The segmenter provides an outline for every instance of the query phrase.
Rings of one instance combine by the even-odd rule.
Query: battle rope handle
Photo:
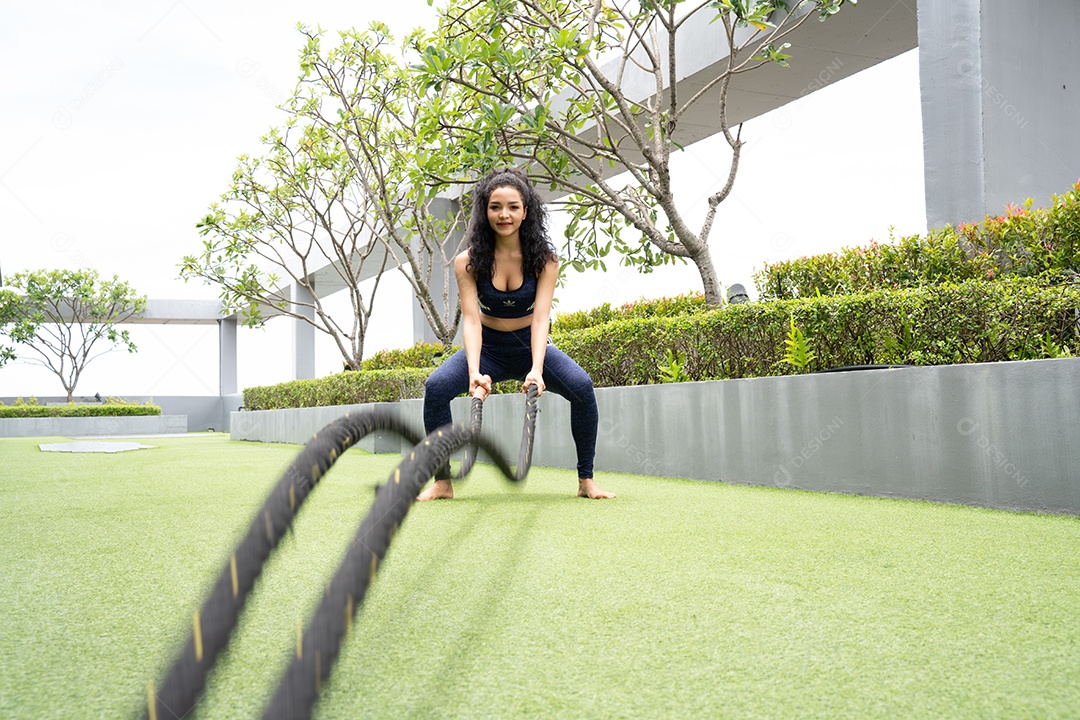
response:
[[[538,409],[537,399],[538,395],[538,388],[534,383],[526,387],[526,412],[517,466],[519,474],[515,479],[519,480],[523,479],[531,466],[531,461],[533,445],[533,437]],[[472,397],[470,409],[470,430],[479,438],[482,426],[482,416],[483,400],[478,389]],[[474,443],[468,443],[465,447],[465,453],[461,467],[458,473],[454,475],[452,479],[459,479],[468,475],[475,463],[479,446]]]
[[[477,388],[472,397],[470,408],[470,429],[477,437],[480,433],[482,428],[482,413],[484,398],[480,396],[482,388]],[[453,475],[453,479],[462,479],[470,473],[477,457],[478,450],[475,444],[471,443],[465,446],[465,452],[462,463],[458,473]]]
[[[534,384],[527,387],[526,394],[526,406],[525,419],[523,426],[522,439],[520,445],[516,480],[523,480],[531,466],[536,420],[539,411],[537,402],[538,394],[538,387]]]
[[[231,556],[200,612],[193,616],[192,635],[158,690],[149,684],[147,719],[154,720],[185,717],[190,713],[205,685],[206,677],[235,626],[240,611],[265,562],[312,489],[343,452],[373,430],[392,430],[416,444],[416,435],[393,413],[373,410],[340,418],[316,434],[285,472],[251,524],[247,534]],[[434,432],[416,446],[377,492],[375,503],[361,524],[356,538],[297,650],[297,656],[274,696],[266,717],[310,717],[311,706],[340,649],[340,643],[397,528],[423,485],[453,452],[470,443],[487,451],[500,471],[510,480],[523,480],[529,470],[536,413],[536,387],[531,385],[527,396],[525,429],[517,469],[511,468],[494,444],[461,425],[450,425]],[[306,655],[309,662],[292,669]],[[310,663],[314,673],[306,672]],[[336,622],[327,615],[336,615]]]

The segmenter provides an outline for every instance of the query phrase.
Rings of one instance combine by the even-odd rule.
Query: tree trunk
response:
[[[700,251],[691,257],[697,267],[702,281],[705,300],[707,309],[715,309],[723,306],[723,289],[718,279],[709,248],[707,244],[702,244]]]
[[[448,352],[457,333],[460,313],[460,307],[455,307],[452,311],[449,307],[445,308],[446,316],[442,315],[438,305],[432,296],[430,286],[416,282],[413,285],[414,295],[422,310],[429,327],[438,340]],[[443,301],[448,305],[450,301],[449,293],[443,292]],[[444,278],[444,287],[449,280]],[[458,302],[455,296],[454,303]]]
[[[353,356],[347,360],[348,370],[357,371],[361,370],[364,348],[365,337],[367,328],[366,322],[362,333],[360,334],[354,346],[355,348]]]

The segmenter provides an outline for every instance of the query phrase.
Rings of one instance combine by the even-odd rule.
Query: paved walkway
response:
[[[204,437],[208,435],[221,435],[225,433],[215,433],[199,432],[197,433],[173,433],[130,435],[102,436],[73,436],[71,442],[39,444],[40,450],[46,452],[99,453],[112,453],[143,449],[151,449],[158,446],[141,444],[132,440],[155,438],[168,438],[172,439],[181,438]]]
[[[96,453],[114,453],[134,450],[155,448],[156,446],[142,444],[134,442],[120,442],[77,441],[73,442],[39,444],[40,450],[46,452]]]

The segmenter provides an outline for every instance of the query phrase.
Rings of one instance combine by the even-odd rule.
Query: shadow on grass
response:
[[[478,654],[479,646],[491,633],[490,621],[499,615],[499,608],[506,596],[506,589],[520,573],[522,563],[529,540],[535,529],[541,512],[540,504],[533,502],[531,511],[522,515],[521,521],[501,553],[501,563],[493,566],[484,575],[482,589],[472,594],[473,600],[460,624],[461,631],[455,637],[447,639],[446,646],[451,647],[452,652],[431,659],[426,679],[417,679],[416,687],[425,689],[410,712],[413,717],[435,717],[445,710],[445,698],[458,691],[459,677],[456,671],[464,666],[468,660]],[[482,499],[507,498],[517,502],[531,499],[519,494],[501,496],[490,496]],[[455,563],[452,552],[448,557],[433,558],[433,563]],[[466,531],[471,533],[477,525],[478,517],[474,516]]]
[[[517,489],[506,493],[496,493],[456,496],[451,502],[458,504],[472,506],[522,505],[539,506],[555,506],[574,501],[580,500],[584,502],[585,498],[578,498],[574,493],[527,493],[522,489]]]
[[[358,671],[357,663],[412,667],[408,713],[411,717],[436,717],[445,714],[446,699],[460,692],[460,670],[474,658],[491,632],[491,625],[505,599],[507,586],[512,586],[520,576],[527,550],[545,507],[566,501],[566,496],[554,494],[530,495],[515,492],[479,496],[424,504],[428,516],[440,515],[452,523],[433,537],[421,540],[424,560],[394,569],[390,563],[408,561],[407,557],[395,558],[392,545],[383,572],[395,575],[392,606],[403,609],[403,628],[414,623],[424,626],[423,635],[438,634],[442,640],[436,645],[443,650],[430,655],[419,666],[409,650],[390,646],[382,649],[390,655],[371,656],[378,642],[368,631],[355,634],[342,654],[354,656],[339,658],[339,663]],[[478,560],[477,547],[492,530],[494,515],[485,509],[519,503],[527,506],[517,515],[521,520],[498,540],[498,553],[491,556],[492,563]],[[336,668],[322,703],[334,708],[371,702],[365,694],[351,695],[355,689],[346,669]],[[425,522],[411,513],[402,528],[405,532],[411,520],[414,529]],[[398,629],[383,626],[379,631],[397,635]],[[447,572],[447,568],[471,568],[463,573]],[[338,691],[349,694],[348,699],[336,695],[334,685],[338,683]],[[440,612],[453,612],[452,623]]]
[[[434,543],[426,561],[419,569],[417,582],[406,591],[406,597],[412,597],[418,593],[429,596],[430,589],[425,579],[434,576],[438,568],[453,563],[457,549],[465,546],[485,520],[483,508],[489,506],[520,504],[532,507],[532,512],[522,516],[523,521],[514,537],[513,543],[515,547],[524,546],[526,540],[521,528],[531,529],[536,523],[540,509],[546,506],[560,505],[569,500],[575,500],[579,498],[553,493],[526,494],[519,492],[504,494],[479,495],[469,498],[456,497],[453,501],[434,501],[427,503],[424,507],[440,508],[452,505],[456,508],[463,508],[471,511],[468,516],[456,517],[453,532],[440,538]],[[417,522],[413,514],[413,523]]]

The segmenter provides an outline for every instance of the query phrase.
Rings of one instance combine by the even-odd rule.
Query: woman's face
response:
[[[520,192],[515,187],[498,187],[493,190],[488,200],[487,211],[488,220],[497,237],[513,237],[519,233],[521,223],[526,215],[526,209]]]

